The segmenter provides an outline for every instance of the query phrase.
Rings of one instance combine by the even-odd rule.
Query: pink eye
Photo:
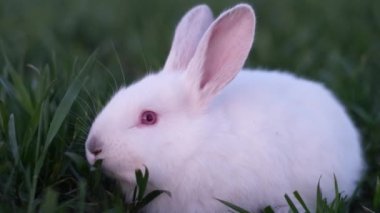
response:
[[[141,124],[148,125],[154,125],[157,121],[157,114],[155,112],[151,111],[144,111],[141,115]]]

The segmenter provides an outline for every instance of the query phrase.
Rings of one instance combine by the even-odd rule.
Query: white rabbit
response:
[[[337,178],[340,189],[345,195],[352,195],[364,167],[358,133],[341,104],[322,84],[302,79],[286,72],[255,70],[241,70],[253,43],[255,27],[255,14],[248,4],[240,4],[223,13],[214,21],[210,9],[204,5],[195,7],[186,14],[177,26],[171,50],[164,67],[160,72],[150,74],[130,86],[119,90],[95,119],[86,142],[86,156],[91,165],[98,159],[103,159],[103,169],[120,182],[126,193],[126,200],[130,199],[130,194],[135,183],[134,171],[146,167],[150,170],[149,189],[161,189],[170,191],[172,196],[161,195],[146,207],[146,212],[224,212],[229,209],[215,198],[226,200],[254,212],[271,204],[278,211],[288,210],[284,195],[298,191],[311,209],[315,208],[316,191],[319,180],[323,194],[331,201],[334,196],[334,173]]]

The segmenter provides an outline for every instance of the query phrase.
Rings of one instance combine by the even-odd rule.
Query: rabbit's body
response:
[[[148,207],[153,212],[194,212],[219,212],[227,209],[216,198],[227,200],[251,210],[258,210],[268,205],[275,207],[287,206],[283,194],[291,195],[295,190],[299,191],[310,207],[314,205],[317,184],[319,180],[324,194],[330,201],[334,196],[334,173],[339,181],[339,187],[346,194],[351,194],[355,187],[355,183],[360,178],[361,160],[358,134],[341,106],[332,95],[321,84],[298,78],[290,74],[282,72],[254,70],[248,70],[240,72],[232,82],[216,97],[201,117],[190,110],[165,112],[175,119],[176,127],[180,132],[158,132],[158,134],[176,134],[177,140],[167,144],[161,151],[159,147],[153,147],[156,151],[163,154],[158,159],[154,156],[145,162],[153,177],[160,177],[160,179],[152,179],[153,188],[169,190],[173,197],[161,196]],[[136,85],[131,88],[141,91],[163,101],[156,100],[157,105],[163,104],[167,99],[182,100],[175,95],[182,95],[180,85],[186,85],[185,78],[177,73],[159,73],[146,79],[153,87],[143,89]],[[179,156],[175,161],[157,166],[157,160],[167,162],[174,156],[164,157],[171,153]],[[172,109],[186,109],[187,101],[177,102]],[[148,133],[153,139],[160,136]],[[165,91],[164,95],[160,95],[158,91]],[[188,117],[199,118],[189,121]],[[137,100],[131,93],[131,100]],[[161,85],[162,81],[170,84]],[[111,101],[109,109],[113,110]],[[194,128],[188,129],[188,125]]]
[[[199,17],[208,27],[210,20],[208,9],[201,6],[188,13],[178,26],[171,51],[163,71],[147,76],[140,81],[120,90],[111,100],[95,120],[86,143],[87,157],[91,164],[97,159],[103,159],[103,168],[120,181],[129,199],[135,182],[134,170],[146,166],[151,174],[149,184],[150,189],[163,189],[171,192],[172,197],[161,195],[145,208],[148,212],[223,212],[229,209],[216,199],[226,200],[249,210],[257,211],[271,204],[278,211],[288,210],[284,196],[285,192],[290,195],[297,190],[312,210],[315,201],[317,185],[319,181],[324,195],[331,201],[334,195],[334,174],[337,178],[340,189],[344,194],[351,195],[360,176],[363,165],[358,133],[341,105],[328,90],[318,83],[302,79],[283,72],[255,70],[240,70],[247,56],[253,39],[254,17],[252,9],[246,5],[240,5],[223,14],[206,29],[198,29],[197,33],[192,34],[187,32],[189,25],[194,26],[194,17]],[[198,44],[196,49],[191,47]]]

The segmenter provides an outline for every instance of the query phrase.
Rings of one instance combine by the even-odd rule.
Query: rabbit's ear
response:
[[[177,26],[176,29],[170,52],[164,66],[164,70],[184,70],[187,68],[188,64],[193,56],[198,44],[204,33],[213,21],[213,15],[211,11],[207,5],[198,5],[186,13]]]
[[[189,65],[187,71],[187,77],[196,93],[198,93],[199,102],[206,103],[232,80],[242,68],[251,48],[253,42],[255,26],[255,15],[253,10],[248,4],[240,4],[221,14],[212,24],[203,36]]]

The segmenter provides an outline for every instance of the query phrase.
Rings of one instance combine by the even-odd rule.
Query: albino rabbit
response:
[[[149,189],[163,189],[171,192],[171,197],[162,194],[144,209],[149,212],[224,212],[229,209],[215,198],[226,200],[253,212],[270,205],[280,212],[289,210],[283,195],[297,190],[311,209],[315,208],[316,190],[319,180],[323,195],[330,201],[334,198],[334,173],[337,178],[340,189],[345,195],[352,195],[364,167],[358,133],[341,104],[322,84],[299,78],[291,74],[277,71],[241,70],[252,46],[255,28],[255,14],[248,4],[240,4],[223,13],[214,21],[209,7],[203,5],[195,7],[185,15],[177,26],[171,50],[163,69],[159,72],[150,74],[141,80],[117,92],[97,117],[92,125],[86,144],[86,156],[91,165],[98,159],[103,159],[102,169],[119,181],[126,193],[126,200],[130,199],[135,182],[134,170],[146,167],[150,170]]]

